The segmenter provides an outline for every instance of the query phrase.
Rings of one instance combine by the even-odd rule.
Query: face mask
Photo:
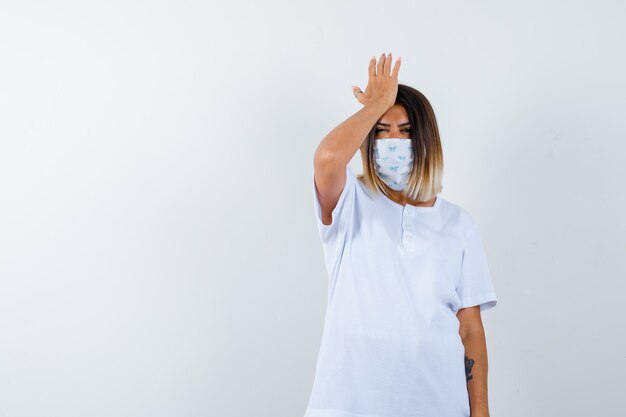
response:
[[[376,171],[381,180],[391,188],[397,191],[403,190],[408,183],[413,164],[412,147],[412,140],[405,138],[388,138],[386,139],[377,139],[374,143],[374,156],[376,164]]]

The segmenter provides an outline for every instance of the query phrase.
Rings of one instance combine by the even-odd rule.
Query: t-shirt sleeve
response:
[[[322,219],[322,212],[313,173],[313,197],[316,216],[316,220],[321,238],[324,243],[329,243],[345,237],[349,225],[353,215],[356,183],[356,178],[350,167],[346,164],[346,182],[335,207],[332,213],[332,222],[328,225],[323,224]]]
[[[497,299],[493,285],[487,260],[478,226],[476,224],[465,240],[461,266],[461,278],[456,290],[461,302],[459,309],[479,305],[482,312],[495,307],[497,303]]]

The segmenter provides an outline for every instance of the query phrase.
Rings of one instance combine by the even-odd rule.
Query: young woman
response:
[[[460,206],[440,197],[443,166],[442,149],[435,116],[430,103],[418,90],[398,83],[400,57],[391,69],[392,57],[383,54],[378,61],[373,57],[369,64],[369,81],[365,91],[355,88],[355,95],[363,108],[335,128],[322,141],[314,155],[313,192],[315,209],[329,281],[326,315],[314,382],[305,417],[489,417],[487,391],[487,352],[481,312],[494,307],[497,302],[478,226],[471,214]],[[361,153],[364,173],[356,176],[348,165],[358,148]]]

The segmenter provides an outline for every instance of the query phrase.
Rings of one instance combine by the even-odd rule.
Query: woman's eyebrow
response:
[[[389,127],[391,125],[389,124],[378,122],[377,125],[380,125],[385,127]],[[410,122],[406,122],[398,125],[400,127],[408,125],[410,125]]]

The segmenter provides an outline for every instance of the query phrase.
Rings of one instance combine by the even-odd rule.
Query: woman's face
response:
[[[375,139],[396,138],[412,138],[412,127],[409,122],[407,114],[403,107],[397,104],[389,109],[378,121],[375,128]]]

